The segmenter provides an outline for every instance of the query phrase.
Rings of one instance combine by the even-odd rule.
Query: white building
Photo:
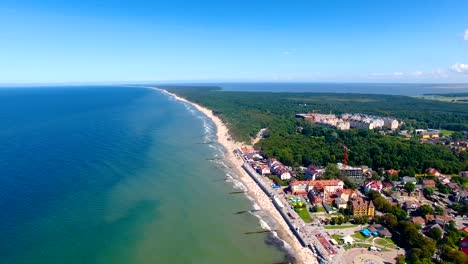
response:
[[[398,128],[399,126],[400,125],[398,120],[391,118],[386,118],[382,119],[384,120],[384,127],[386,127],[390,129],[390,130],[394,130]]]

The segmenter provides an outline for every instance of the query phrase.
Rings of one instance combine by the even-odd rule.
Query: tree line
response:
[[[234,140],[248,142],[263,128],[268,128],[265,139],[261,140],[256,147],[262,149],[267,157],[276,157],[285,164],[294,166],[314,164],[321,165],[343,161],[343,149],[335,143],[340,142],[350,148],[349,165],[366,165],[375,170],[392,168],[402,170],[401,174],[410,175],[423,172],[429,167],[434,167],[445,173],[457,173],[468,168],[468,155],[466,151],[460,154],[454,154],[446,147],[439,145],[421,144],[416,140],[409,140],[394,136],[385,136],[373,131],[360,130],[340,131],[331,128],[314,125],[295,118],[296,113],[316,112],[341,114],[342,113],[361,113],[395,117],[404,120],[406,128],[442,128],[454,130],[468,130],[468,110],[465,105],[403,96],[385,95],[315,93],[282,93],[260,92],[242,92],[224,91],[218,87],[167,86],[165,88],[189,100],[209,108],[225,121]]]

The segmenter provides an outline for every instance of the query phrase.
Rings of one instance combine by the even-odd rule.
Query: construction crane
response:
[[[349,148],[340,142],[337,142],[337,144],[341,146],[342,148],[343,146],[344,152],[344,160],[343,162],[344,166],[347,166],[348,152],[350,151]]]

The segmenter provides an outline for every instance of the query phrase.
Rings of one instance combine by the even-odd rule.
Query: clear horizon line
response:
[[[52,86],[68,85],[72,86],[89,85],[132,85],[139,84],[137,85],[176,84],[207,84],[250,83],[270,83],[272,84],[279,83],[316,84],[398,84],[421,85],[468,85],[468,82],[400,82],[390,81],[386,82],[384,81],[378,82],[356,81],[305,81],[283,80],[161,80],[153,81],[91,81],[69,82],[12,82],[0,83],[0,86],[45,86],[43,85]],[[468,87],[459,87],[462,88],[468,88]]]

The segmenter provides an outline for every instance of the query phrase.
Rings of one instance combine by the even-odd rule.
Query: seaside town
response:
[[[347,164],[348,148],[341,144],[345,153],[343,161],[325,166],[314,165],[294,167],[284,165],[274,157],[265,158],[262,151],[251,147],[243,146],[233,152],[243,163],[243,167],[269,198],[302,246],[309,248],[320,263],[382,263],[394,263],[399,258],[405,258],[404,243],[424,243],[430,238],[441,243],[452,236],[468,231],[467,223],[468,191],[468,171],[460,171],[458,175],[444,175],[436,168],[428,167],[424,174],[406,175],[395,169],[375,171],[366,166],[351,166]],[[403,123],[399,120],[359,114],[344,114],[338,117],[332,114],[297,114],[296,116],[320,125],[331,126],[344,131],[351,128],[364,129],[386,128],[392,131],[398,129]],[[441,136],[440,131],[433,129],[416,129],[412,134],[420,139],[421,144],[446,141],[446,146],[455,152],[466,151],[467,142],[454,140]],[[461,252],[468,255],[468,235],[457,242]],[[441,252],[435,250],[434,259],[440,258]],[[404,236],[412,237],[405,242]]]

